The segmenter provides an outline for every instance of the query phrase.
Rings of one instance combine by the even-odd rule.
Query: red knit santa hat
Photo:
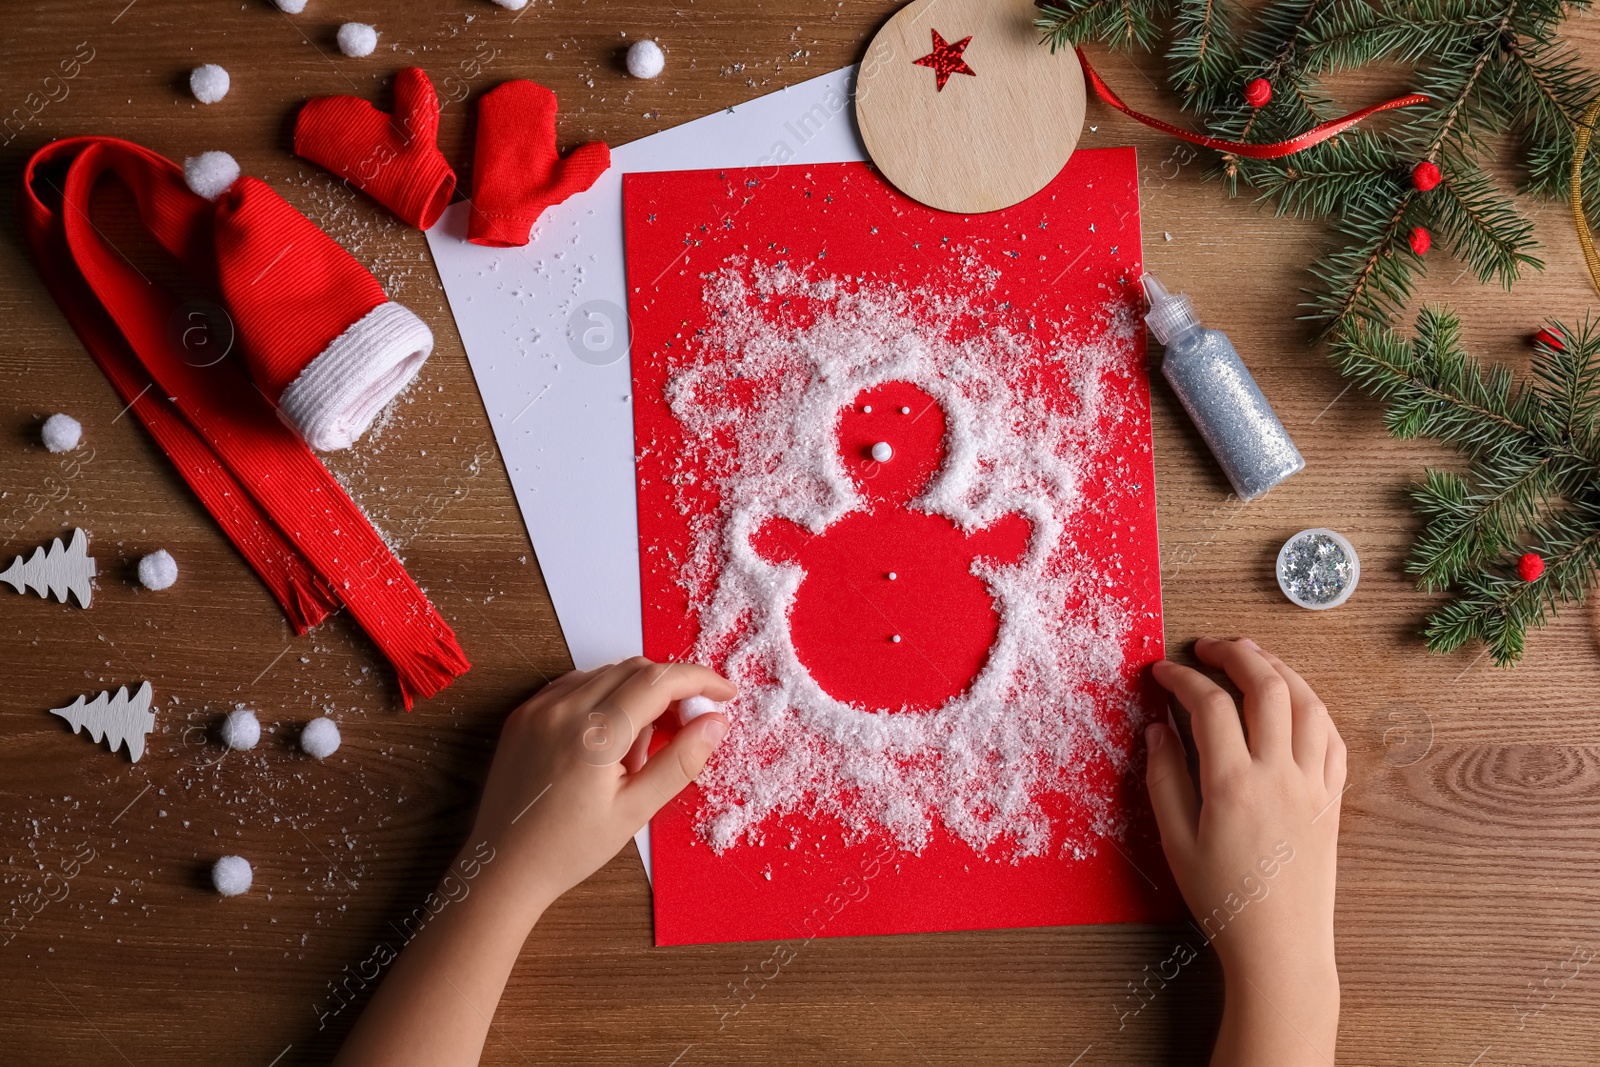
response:
[[[412,380],[432,350],[433,336],[425,323],[405,307],[388,299],[376,279],[346,251],[263,182],[253,177],[237,177],[238,167],[226,153],[207,153],[185,161],[185,178],[191,189],[217,203],[214,228],[218,283],[257,386],[315,450],[346,449],[364,433],[377,413]]]

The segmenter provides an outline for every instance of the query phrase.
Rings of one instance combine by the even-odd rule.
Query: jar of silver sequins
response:
[[[1277,557],[1276,570],[1278,583],[1285,596],[1300,607],[1315,610],[1331,609],[1345,603],[1358,583],[1360,570],[1359,559],[1353,545],[1342,535],[1330,529],[1314,528],[1300,531],[1285,542]]]

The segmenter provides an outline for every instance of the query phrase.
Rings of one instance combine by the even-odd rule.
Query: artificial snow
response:
[[[304,11],[306,6],[307,0],[273,0],[280,11],[290,14],[298,14]]]
[[[212,882],[217,892],[224,896],[237,896],[247,891],[253,882],[253,873],[250,863],[243,856],[229,855],[218,859],[212,869]]]
[[[57,413],[48,417],[41,426],[41,441],[49,452],[56,453],[69,451],[78,447],[82,436],[82,426],[75,418],[62,413]]]
[[[225,68],[216,64],[204,64],[192,70],[189,79],[189,86],[192,93],[199,102],[209,105],[218,102],[224,98],[230,87],[230,77]]]
[[[155,591],[164,590],[174,585],[178,577],[178,567],[175,560],[167,550],[159,549],[140,558],[137,568],[139,581],[145,588]]]
[[[691,552],[678,577],[702,628],[691,659],[719,667],[740,689],[725,709],[733,727],[699,779],[704,801],[697,829],[714,851],[757,841],[786,815],[837,819],[852,840],[884,832],[905,850],[920,852],[938,824],[978,851],[1018,857],[1095,850],[1097,840],[1123,836],[1121,790],[1143,714],[1136,685],[1125,674],[1122,644],[1130,624],[1127,604],[1115,593],[1116,563],[1100,563],[1074,543],[1074,520],[1084,508],[1083,478],[1109,446],[1104,434],[1122,418],[1120,381],[1139,370],[1126,356],[1137,323],[1122,308],[1090,309],[1088,339],[1043,346],[1025,323],[964,330],[993,275],[970,265],[935,289],[915,290],[876,281],[805,276],[789,266],[730,261],[707,278],[704,295],[714,326],[675,353],[665,395],[688,443],[678,460],[680,507],[693,516]],[[796,563],[772,563],[753,550],[750,535],[774,518],[788,518],[816,533],[865,505],[837,453],[839,414],[866,389],[896,380],[917,386],[938,400],[947,417],[944,465],[912,508],[944,516],[968,531],[1019,512],[1032,524],[1028,552],[1016,565],[973,564],[994,597],[1000,629],[983,668],[966,690],[929,713],[852,706],[823,691],[799,660],[789,631],[789,613],[804,574]],[[1040,798],[1053,792],[1071,799],[1071,824]],[[1046,374],[1069,387],[1056,397],[1028,384]],[[699,484],[711,482],[722,507],[706,514]]]
[[[240,176],[240,169],[236,160],[227,152],[212,150],[185,158],[183,166],[185,183],[193,192],[207,200],[215,200],[225,193]]]
[[[343,54],[349,57],[364,57],[372,54],[377,44],[378,34],[374,27],[368,24],[348,21],[339,27],[336,37],[338,47]]]
[[[255,712],[250,708],[241,706],[228,715],[221,726],[220,735],[223,742],[228,748],[238,751],[246,751],[252,749],[260,740],[261,728]]]
[[[647,39],[637,41],[627,50],[626,63],[628,71],[632,76],[643,79],[652,79],[660,75],[664,69],[665,59],[663,51],[657,42]]]
[[[508,10],[520,10],[526,6],[527,0],[493,0],[494,3]]]
[[[331,718],[320,717],[305,724],[300,737],[300,747],[308,754],[318,759],[323,759],[334,753],[340,745],[341,739],[337,725]]]

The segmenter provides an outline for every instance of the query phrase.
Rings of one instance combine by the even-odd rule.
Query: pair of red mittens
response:
[[[295,129],[295,153],[330,170],[393,211],[402,220],[424,230],[434,225],[455,189],[456,176],[436,146],[440,106],[431,82],[421,68],[406,68],[395,77],[396,113],[387,115],[360,98],[345,96],[315,98],[302,107]],[[469,240],[480,245],[507,247],[525,245],[542,210],[588,188],[609,166],[609,148],[600,141],[582,145],[563,160],[556,150],[556,97],[550,90],[524,79],[497,86],[480,101],[475,156],[475,188],[470,210]]]

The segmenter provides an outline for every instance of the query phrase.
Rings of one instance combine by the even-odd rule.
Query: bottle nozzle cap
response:
[[[1199,319],[1192,303],[1185,294],[1171,294],[1152,274],[1145,273],[1141,280],[1150,308],[1145,317],[1146,324],[1158,341],[1164,345],[1171,339],[1199,325]]]

